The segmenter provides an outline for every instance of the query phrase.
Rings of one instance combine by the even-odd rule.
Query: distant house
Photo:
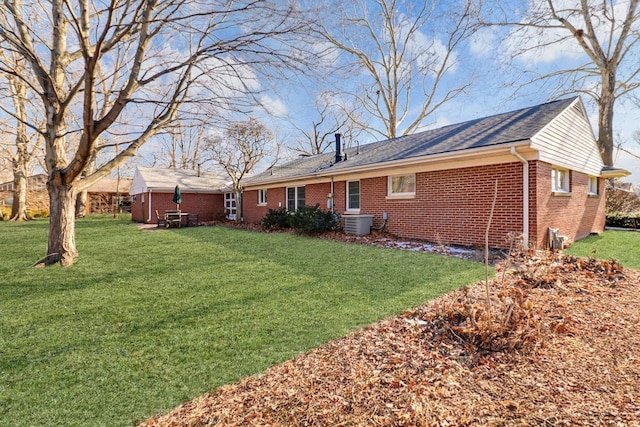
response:
[[[634,187],[632,183],[628,182],[623,182],[621,183],[617,183],[616,185],[616,189],[631,193],[635,193]]]
[[[27,191],[36,192],[46,192],[47,174],[36,174],[27,177]],[[5,192],[14,192],[14,181],[12,180],[6,182],[0,183],[0,191]]]
[[[170,168],[166,169],[142,167],[138,167],[135,172],[129,192],[131,196],[131,212],[133,221],[147,223],[156,221],[156,209],[161,215],[166,210],[176,209],[176,205],[173,201],[174,190],[176,185],[180,187],[182,202],[179,207],[183,212],[198,213],[200,222],[211,221],[225,215],[225,193],[229,191],[226,187],[226,181],[221,175],[204,172],[200,173],[196,171]]]
[[[36,174],[27,177],[27,208],[30,209],[46,210],[49,206],[49,200],[46,185],[48,178],[46,174]],[[13,180],[0,183],[0,205],[13,205],[14,181]]]
[[[604,230],[605,218],[604,178],[629,175],[626,171],[604,166],[582,100],[574,97],[440,128],[343,150],[336,134],[336,152],[297,159],[247,179],[244,184],[243,200],[245,221],[258,222],[270,208],[285,207],[290,211],[302,205],[320,204],[322,208],[331,209],[342,217],[346,231],[369,232],[369,226],[380,227],[402,237],[469,246],[483,245],[494,195],[494,188],[497,182],[496,204],[489,233],[489,242],[492,247],[509,247],[509,233],[521,234],[526,245],[538,248],[546,247],[550,229],[557,229],[570,242]]]

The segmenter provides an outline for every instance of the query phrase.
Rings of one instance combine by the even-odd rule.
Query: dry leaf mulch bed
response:
[[[489,287],[490,305],[484,282],[445,295],[414,310],[378,323],[269,369],[262,375],[248,378],[186,403],[169,413],[147,421],[140,426],[481,426],[640,426],[640,272],[624,269],[614,261],[599,261],[555,254],[510,257],[497,267],[498,272]]]

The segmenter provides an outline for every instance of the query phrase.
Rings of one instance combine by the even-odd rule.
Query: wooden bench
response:
[[[167,223],[167,228],[176,227],[180,228],[181,226],[181,214],[180,210],[169,210],[165,211],[165,219]]]
[[[168,227],[167,220],[166,222],[166,217],[164,216],[161,217],[158,212],[158,210],[155,210],[157,222],[157,227],[164,227],[164,228]]]

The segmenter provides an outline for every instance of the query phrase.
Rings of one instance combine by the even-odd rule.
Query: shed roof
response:
[[[165,168],[137,167],[130,190],[130,194],[137,194],[149,191],[162,192],[173,192],[176,185],[178,185],[183,193],[193,192],[198,193],[217,193],[225,191],[228,185],[227,181],[224,176],[215,173],[181,169]]]
[[[509,144],[526,143],[562,112],[580,98],[572,97],[526,108],[446,126],[413,134],[363,145],[358,148],[345,149],[346,161],[335,162],[335,153],[326,153],[297,159],[271,169],[246,180],[247,185],[269,182],[276,182],[321,173],[325,171],[338,172],[397,161],[409,160],[441,154]]]
[[[116,178],[104,178],[99,181],[88,188],[87,191],[93,193],[114,193],[118,192],[123,193],[128,193],[132,183],[132,179],[128,178],[114,179]]]

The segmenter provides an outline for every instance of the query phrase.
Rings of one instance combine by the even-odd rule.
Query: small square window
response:
[[[589,176],[588,181],[588,194],[591,195],[598,195],[598,178],[593,176]]]
[[[388,179],[388,196],[415,196],[415,174],[408,174],[406,175],[402,175],[390,176]]]
[[[552,192],[565,193],[571,192],[570,191],[569,171],[565,169],[553,168],[552,171]]]
[[[258,191],[258,205],[266,205],[267,203],[267,190],[265,189],[261,189],[259,190]]]

